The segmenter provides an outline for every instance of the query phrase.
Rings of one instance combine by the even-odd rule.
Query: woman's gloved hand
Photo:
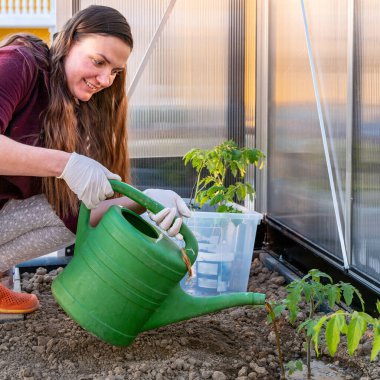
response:
[[[175,237],[179,240],[183,239],[182,235],[179,232],[183,221],[183,217],[190,217],[191,213],[185,202],[178,194],[171,190],[153,189],[146,189],[143,193],[154,200],[162,204],[165,208],[155,215],[149,211],[148,212],[149,217],[161,228],[167,232],[170,237]],[[173,221],[177,215],[178,217],[173,224]]]
[[[96,207],[102,201],[114,194],[113,190],[108,179],[121,180],[121,177],[111,172],[97,161],[83,155],[80,155],[74,152],[71,155],[61,175],[56,178],[64,179],[71,190],[77,195],[79,200],[83,202],[87,208],[92,209]]]

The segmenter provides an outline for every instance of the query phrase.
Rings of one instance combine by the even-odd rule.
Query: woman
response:
[[[74,242],[79,203],[78,199],[92,210],[90,223],[95,226],[110,205],[119,204],[140,213],[144,211],[142,207],[125,197],[105,200],[114,195],[108,179],[129,180],[129,163],[127,147],[126,118],[127,103],[125,90],[126,72],[126,63],[133,47],[133,41],[129,25],[124,17],[115,9],[103,6],[91,6],[78,13],[68,21],[55,39],[50,50],[40,39],[29,35],[14,35],[3,42],[0,48],[0,266],[0,273],[15,264],[57,250]],[[149,189],[146,194],[168,207],[151,218],[171,236],[177,236],[183,218],[173,221],[176,215],[191,216],[182,198],[172,191]],[[27,313],[35,310],[39,307],[37,298],[34,294],[15,293],[0,284],[0,313]]]

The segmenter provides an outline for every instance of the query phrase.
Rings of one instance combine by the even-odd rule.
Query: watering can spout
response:
[[[248,292],[232,293],[207,297],[197,297],[189,295],[182,288],[179,283],[172,290],[166,299],[145,324],[141,331],[146,331],[203,315],[210,313],[237,306],[252,305],[264,305],[265,301],[265,294]]]

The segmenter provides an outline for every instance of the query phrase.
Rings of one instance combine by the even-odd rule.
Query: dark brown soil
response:
[[[0,324],[0,379],[57,379],[61,380],[86,379],[182,379],[186,380],[205,379],[221,380],[228,379],[280,379],[280,374],[275,339],[271,326],[266,321],[266,310],[262,307],[238,307],[165,327],[141,334],[130,347],[115,347],[102,342],[82,329],[63,312],[53,299],[50,290],[50,283],[56,272],[48,274],[41,267],[36,274],[23,275],[23,288],[38,293],[42,308],[22,321]],[[323,354],[318,362],[314,362],[316,379],[380,379],[379,361],[369,364],[369,343],[365,340],[354,357],[350,359],[343,348],[333,359]],[[271,272],[257,259],[252,263],[249,291],[264,292],[270,300],[278,300],[285,297],[284,279],[275,272]],[[283,317],[278,324],[285,358],[285,362],[304,357],[302,342],[295,329]],[[299,373],[290,378],[302,379],[304,375]]]

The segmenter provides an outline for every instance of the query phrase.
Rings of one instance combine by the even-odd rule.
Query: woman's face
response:
[[[89,34],[73,44],[64,60],[64,67],[68,88],[72,95],[76,98],[82,101],[88,101],[96,93],[112,85],[115,78],[121,71],[125,70],[127,60],[131,52],[131,48],[122,40],[113,36],[106,36],[95,34]]]

